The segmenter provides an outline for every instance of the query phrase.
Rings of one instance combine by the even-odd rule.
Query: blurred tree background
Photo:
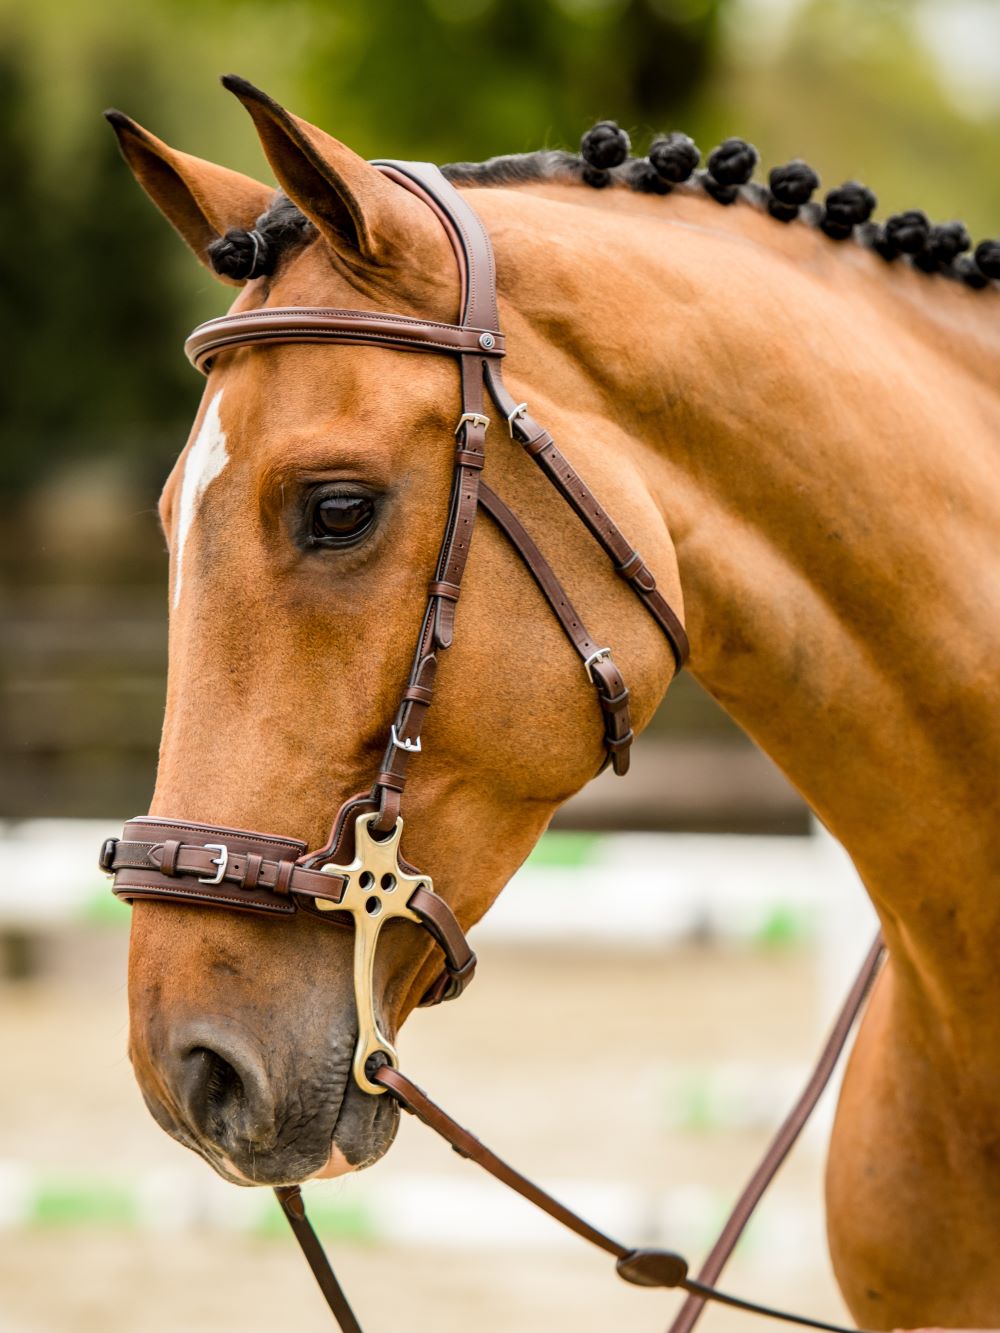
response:
[[[180,342],[193,323],[224,310],[228,294],[197,266],[135,186],[99,113],[116,105],[177,146],[269,180],[246,114],[215,82],[222,71],[239,71],[364,154],[459,161],[544,146],[573,146],[594,119],[611,116],[630,128],[641,151],[653,131],[683,127],[707,150],[727,133],[753,139],[766,167],[801,154],[818,169],[826,186],[857,176],[876,189],[882,213],[917,205],[936,218],[963,217],[977,237],[1000,231],[1000,175],[995,168],[1000,109],[1000,7],[992,0],[281,0],[102,0],[83,6],[59,0],[0,0],[0,209],[4,412],[0,421],[2,648],[0,655],[0,816],[134,813],[148,801],[163,694],[165,561],[153,511],[159,487],[186,436],[202,385],[181,357]],[[746,757],[746,745],[688,681],[662,724],[673,745],[718,748],[715,791]],[[796,827],[802,813],[778,785],[771,806],[679,807],[664,822],[689,827]],[[751,765],[741,782],[762,791]]]

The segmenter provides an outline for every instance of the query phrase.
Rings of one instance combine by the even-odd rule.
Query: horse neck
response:
[[[838,245],[801,223],[786,228],[746,207],[730,209],[688,195],[652,200],[612,190],[596,197],[578,187],[545,187],[491,208],[515,323],[510,370],[549,402],[582,401],[615,435],[623,466],[638,468],[655,496],[677,549],[694,675],[779,765],[850,852],[877,902],[892,912],[918,896],[931,878],[946,902],[949,882],[969,906],[991,852],[981,816],[997,767],[1000,738],[985,695],[998,648],[997,590],[988,580],[992,542],[1000,513],[1000,300],[900,266],[894,269],[852,243]],[[601,446],[591,430],[564,441],[571,459]],[[505,248],[515,246],[517,261],[505,265]]]

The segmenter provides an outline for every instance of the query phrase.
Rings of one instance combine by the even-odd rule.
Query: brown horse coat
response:
[[[1000,507],[1000,297],[922,275],[800,224],[784,227],[745,205],[724,209],[692,188],[662,198],[544,183],[469,191],[494,240],[510,390],[525,400],[643,554],[690,632],[693,673],[778,763],[852,855],[878,911],[892,953],[850,1061],[830,1153],[827,1193],[833,1263],[853,1313],[862,1325],[1000,1324],[1000,993],[997,823],[990,816],[1000,759],[995,685],[1000,633],[997,537]],[[218,357],[193,434],[162,496],[172,569],[169,688],[153,813],[296,835],[317,846],[342,799],[370,785],[416,636],[445,510],[459,390],[449,363],[379,348],[295,346],[237,350]],[[157,1120],[231,1178],[272,1183],[364,1164],[385,1151],[395,1127],[389,1098],[364,1098],[351,1083],[350,940],[305,918],[284,926],[145,902],[135,907],[130,966],[131,1052],[139,1082]],[[603,757],[594,696],[533,583],[491,528],[479,525],[450,650],[406,798],[406,857],[429,868],[466,928],[483,914],[564,800],[594,775]],[[239,293],[236,309],[299,304],[385,309],[452,321],[459,297],[448,243],[429,211],[335,140],[240,85],[280,185],[316,226],[316,239]],[[588,624],[624,666],[638,727],[650,718],[673,672],[669,646],[527,460],[495,437],[485,477],[537,533]],[[122,116],[115,125],[134,173],[198,255],[227,226],[251,226],[270,196],[267,186],[174,151]],[[303,513],[318,486],[376,497],[374,533],[350,552],[320,552],[303,539]],[[387,1030],[395,1032],[436,970],[429,945],[404,928],[388,932],[379,964]]]

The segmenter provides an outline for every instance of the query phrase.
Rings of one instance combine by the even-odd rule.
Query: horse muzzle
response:
[[[371,1096],[361,1090],[351,1074],[356,1035],[349,1030],[324,1051],[288,1050],[276,1065],[253,1037],[231,1023],[202,1016],[174,1024],[167,1040],[156,1041],[154,1058],[145,1043],[133,1041],[133,1064],[147,1106],[162,1129],[204,1158],[226,1180],[245,1185],[293,1184],[312,1176],[333,1177],[370,1165],[384,1154],[394,1140],[399,1110],[391,1098]]]

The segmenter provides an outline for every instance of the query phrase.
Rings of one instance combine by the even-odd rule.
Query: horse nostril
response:
[[[199,1137],[230,1153],[238,1143],[252,1144],[259,1149],[270,1144],[275,1136],[275,1110],[272,1092],[263,1071],[258,1071],[250,1058],[241,1058],[236,1048],[222,1050],[204,1045],[192,1045],[182,1054],[177,1075],[177,1088],[188,1123]]]
[[[202,1097],[205,1117],[208,1122],[226,1122],[232,1120],[234,1111],[239,1109],[245,1097],[243,1082],[236,1070],[223,1056],[207,1048],[193,1048],[188,1058],[203,1060],[205,1069]]]

